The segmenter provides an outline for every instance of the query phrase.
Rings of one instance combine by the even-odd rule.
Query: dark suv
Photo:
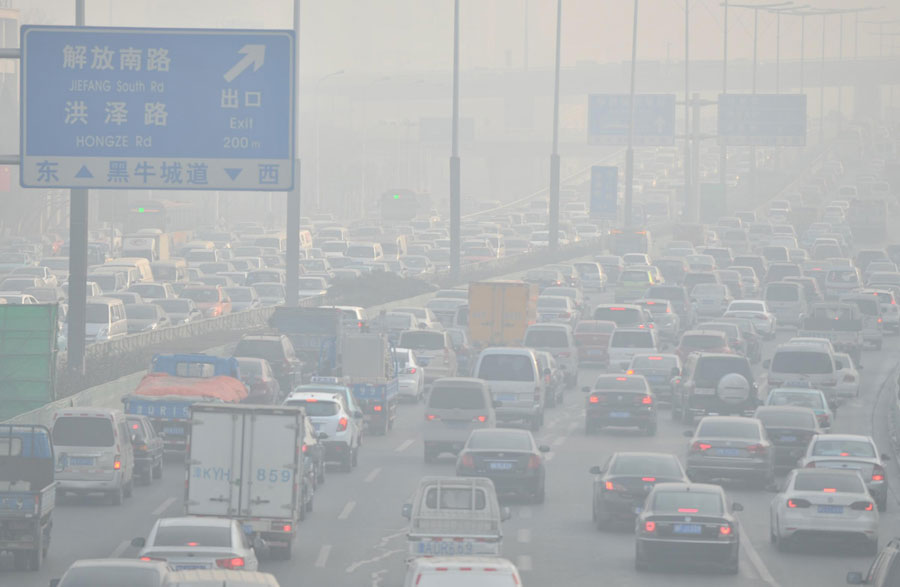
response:
[[[302,364],[296,354],[290,339],[285,335],[249,335],[243,337],[238,343],[233,353],[233,357],[253,357],[266,359],[272,368],[282,393],[287,394],[291,393],[295,386],[302,383]]]
[[[875,587],[893,587],[900,584],[900,538],[895,538],[890,540],[871,565],[867,573],[851,572],[847,573],[847,583],[853,585],[871,585]]]
[[[672,398],[672,419],[680,419],[686,424],[692,424],[695,416],[718,415],[751,415],[759,405],[759,392],[754,378],[749,360],[745,357],[732,354],[699,352],[690,354],[685,361],[681,376],[674,379],[674,390]]]

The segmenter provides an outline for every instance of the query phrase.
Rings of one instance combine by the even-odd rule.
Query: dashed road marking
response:
[[[404,441],[399,445],[395,448],[395,452],[402,452],[406,450],[408,448],[414,443],[414,439],[411,438]]]
[[[516,566],[518,570],[524,572],[532,570],[532,557],[529,555],[518,555],[516,562]]]
[[[164,512],[176,501],[176,497],[170,497],[165,500],[154,510],[153,509],[152,515],[158,517]]]
[[[356,505],[356,501],[349,501],[344,507],[338,516],[338,520],[346,520],[350,515],[354,509]]]
[[[517,541],[524,544],[531,542],[531,530],[527,528],[520,528],[517,533]]]
[[[315,566],[321,568],[325,567],[332,547],[331,545],[323,545],[320,549],[319,553],[315,562]]]
[[[364,482],[369,483],[373,482],[381,472],[381,467],[376,467],[364,478]]]
[[[108,558],[118,558],[129,548],[131,544],[131,540],[124,540],[115,548]]]
[[[753,545],[741,526],[740,535],[741,549],[747,556],[760,578],[771,587],[780,587],[779,584],[771,574]]]

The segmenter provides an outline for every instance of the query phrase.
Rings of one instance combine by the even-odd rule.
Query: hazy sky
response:
[[[302,0],[301,61],[305,71],[316,75],[342,69],[349,73],[449,69],[452,27],[452,0]],[[522,67],[527,29],[529,67],[549,67],[553,60],[556,0],[461,0],[462,68]],[[86,0],[88,25],[202,27],[291,28],[292,0]],[[617,62],[630,59],[632,0],[563,0],[563,63],[570,66],[579,61]],[[684,0],[644,0],[640,1],[638,59],[682,59],[684,43]],[[723,11],[719,0],[689,0],[692,8],[691,30],[692,59],[716,59],[721,58]],[[74,24],[74,0],[5,0],[23,11],[24,23]],[[753,11],[732,8],[729,16],[730,50],[732,59],[749,59],[752,55]],[[823,8],[851,8],[883,3],[888,9],[861,15],[860,21],[900,19],[900,0],[797,0],[802,4]],[[795,59],[799,54],[800,17],[784,16],[782,20],[782,57]],[[759,13],[759,58],[775,59],[775,15]],[[806,54],[818,56],[821,49],[821,17],[807,18]],[[870,55],[878,53],[877,25],[860,24],[860,55]],[[839,16],[830,16],[827,25],[827,55],[838,55]],[[844,53],[852,55],[854,16],[847,15],[845,21]],[[885,52],[900,44],[900,36],[885,38]],[[900,31],[900,23],[886,26]]]

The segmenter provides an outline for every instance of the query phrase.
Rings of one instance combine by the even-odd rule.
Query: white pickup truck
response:
[[[447,556],[500,556],[503,542],[502,522],[510,518],[509,508],[499,506],[495,488],[490,478],[422,477],[412,502],[403,505],[403,515],[410,521],[407,536],[407,563],[418,557]]]

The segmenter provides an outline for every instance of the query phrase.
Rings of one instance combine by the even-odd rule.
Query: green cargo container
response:
[[[21,305],[0,304],[0,421],[37,408],[56,399],[55,391],[58,324],[58,308],[57,304]]]

